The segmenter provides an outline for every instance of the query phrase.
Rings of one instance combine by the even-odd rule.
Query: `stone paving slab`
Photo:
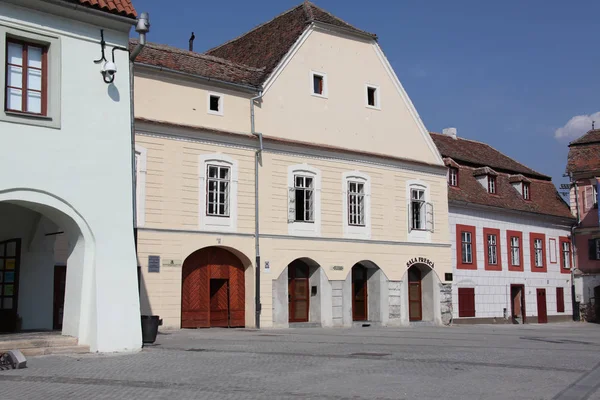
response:
[[[28,369],[0,372],[0,399],[267,399],[324,399],[328,400],[395,399],[599,399],[595,382],[600,382],[600,325],[560,324],[516,326],[470,326],[450,327],[322,329],[316,328],[281,330],[206,330],[162,331],[156,344],[134,354],[104,355],[45,356],[28,359]]]

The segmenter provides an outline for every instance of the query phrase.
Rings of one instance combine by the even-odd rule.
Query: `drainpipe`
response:
[[[260,255],[259,232],[259,167],[262,163],[263,140],[262,133],[255,131],[255,102],[261,99],[263,95],[262,89],[257,96],[250,99],[251,125],[251,134],[258,137],[259,141],[259,147],[255,153],[255,250],[256,260],[255,264],[256,268],[255,291],[255,323],[256,329],[260,329],[261,302],[260,301],[260,276],[261,262]]]
[[[140,271],[138,267],[137,254],[137,247],[138,242],[137,237],[137,180],[135,166],[135,123],[134,100],[134,64],[135,60],[146,44],[146,34],[150,31],[149,14],[146,12],[142,12],[138,20],[135,29],[139,34],[139,40],[138,44],[131,53],[129,59],[129,68],[130,86],[129,90],[130,98],[130,119],[131,141],[131,152],[132,184],[132,198],[134,241],[134,245],[136,257],[136,269],[138,273],[138,293],[140,289]]]
[[[576,292],[574,278],[574,271],[576,267],[575,263],[577,258],[576,256],[577,248],[575,244],[575,226],[571,226],[571,246],[572,250],[571,255],[572,258],[571,263],[571,284],[572,306],[572,318],[575,322],[580,320],[580,315],[579,304],[576,300]],[[573,180],[572,172],[568,174],[575,193],[576,209],[577,227],[580,223],[580,217],[578,197],[578,189],[577,182]]]

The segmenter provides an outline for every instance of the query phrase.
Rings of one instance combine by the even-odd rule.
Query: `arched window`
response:
[[[295,235],[318,236],[321,231],[321,171],[306,164],[288,166],[288,234]]]
[[[237,161],[226,155],[219,153],[214,154],[204,155],[199,156],[199,190],[200,194],[199,209],[199,221],[200,229],[211,231],[236,231],[237,227],[237,199],[238,177],[238,165]]]
[[[356,171],[342,173],[343,215],[343,229],[345,237],[360,238],[368,239],[371,235],[371,185],[370,178],[367,174]]]

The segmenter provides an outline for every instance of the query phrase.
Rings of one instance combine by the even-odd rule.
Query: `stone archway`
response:
[[[378,265],[371,261],[365,260],[355,263],[345,284],[348,288],[351,313],[353,323],[367,323],[384,324],[387,320],[386,314],[389,314],[389,308],[388,279]]]
[[[425,264],[413,264],[407,271],[405,277],[407,294],[405,298],[407,306],[407,316],[406,320],[410,322],[425,322],[440,323],[439,283],[439,279],[433,270]]]
[[[244,327],[246,323],[245,269],[242,260],[232,252],[220,247],[209,247],[198,250],[187,257],[183,264],[182,275],[181,328],[234,327]]]

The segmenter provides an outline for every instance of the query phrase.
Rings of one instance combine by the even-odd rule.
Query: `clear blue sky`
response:
[[[461,0],[450,2],[446,0],[413,1],[369,0],[315,0],[315,4],[361,29],[376,33],[383,49],[429,130],[439,132],[445,127],[457,127],[459,136],[486,142],[530,167],[553,177],[555,184],[566,182],[562,175],[565,167],[569,141],[591,128],[590,117],[578,117],[565,126],[573,117],[590,115],[600,111],[600,0],[580,0],[573,2],[558,0],[507,0],[501,1]],[[181,0],[133,0],[138,12],[149,11],[151,16],[150,41],[186,48],[191,31],[196,33],[195,51],[204,51],[239,35],[301,2],[297,0],[227,0],[214,2]],[[600,127],[600,114],[593,116]]]

